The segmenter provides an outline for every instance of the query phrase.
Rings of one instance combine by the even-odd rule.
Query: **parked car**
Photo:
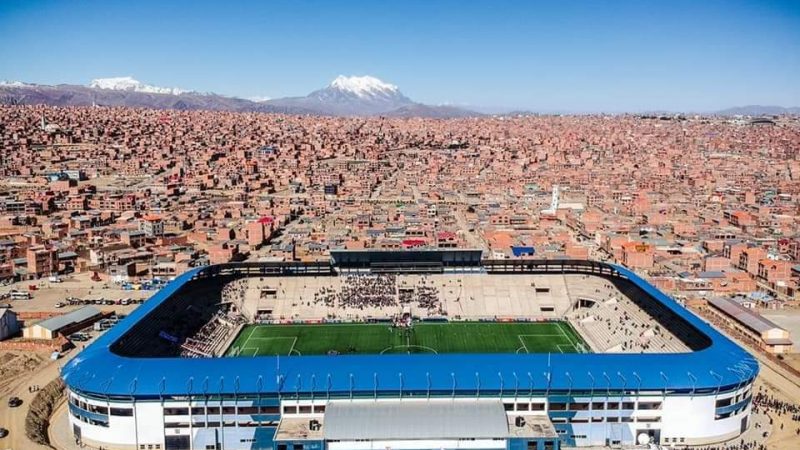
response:
[[[22,400],[15,396],[8,399],[8,406],[12,408],[18,407],[22,404]]]
[[[66,306],[66,304],[62,302],[58,302],[55,304],[55,308],[64,308],[62,307]]]
[[[8,437],[9,432],[7,429],[0,427],[0,438],[5,438],[7,435]]]
[[[89,340],[90,338],[87,334],[83,333],[74,333],[69,336],[69,339],[73,341],[84,342]]]

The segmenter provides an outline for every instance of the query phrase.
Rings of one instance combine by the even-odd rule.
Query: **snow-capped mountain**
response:
[[[397,95],[399,92],[398,87],[392,84],[386,83],[374,77],[368,76],[354,76],[348,77],[340,75],[330,83],[329,88],[354,94],[360,98],[381,97],[389,97]]]
[[[168,88],[149,85],[141,82],[129,76],[123,77],[100,78],[92,80],[88,87],[92,88],[122,91],[128,91],[155,94],[165,94],[178,95],[190,92],[186,90],[178,88]]]
[[[172,88],[164,88],[143,83],[131,77],[100,78],[91,81],[90,85],[44,85],[15,82],[0,82],[0,104],[44,104],[60,106],[119,106],[164,109],[189,110],[218,110],[313,115],[360,116],[379,115],[401,117],[435,117],[440,118],[474,116],[481,115],[461,108],[424,105],[413,101],[401,93],[398,87],[370,76],[339,76],[327,86],[304,97],[269,99],[263,97],[246,99]]]
[[[30,86],[27,84],[19,81],[15,81],[3,80],[1,81],[0,82],[0,86],[13,87],[19,87]]]
[[[315,111],[325,115],[380,115],[415,103],[400,92],[397,86],[382,81],[374,77],[368,76],[344,76],[340,75],[331,82],[327,87],[311,92],[307,97],[294,97],[271,100],[267,104],[285,107],[292,107]]]

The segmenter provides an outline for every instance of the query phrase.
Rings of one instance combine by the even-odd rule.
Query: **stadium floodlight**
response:
[[[620,371],[618,371],[617,374],[620,379],[622,379],[623,385],[622,383],[622,388],[623,396],[627,394],[626,389],[627,385],[627,381]]]
[[[373,376],[374,386],[374,400],[377,401],[377,397],[378,381],[378,376],[377,372],[374,372]]]
[[[479,373],[477,372],[475,372],[476,380],[476,398],[480,398],[480,380]]]
[[[310,387],[311,394],[311,398],[313,402],[314,398],[314,397],[316,385],[316,376],[313,372],[311,375],[311,389]]]
[[[453,400],[455,398],[456,384],[456,380],[455,373],[453,372],[451,372],[452,384],[452,396]]]
[[[587,374],[591,381],[590,394],[590,395],[593,399],[594,395],[595,379],[595,378],[590,371],[587,371]],[[590,410],[591,408],[591,403],[590,405]]]
[[[326,387],[326,399],[330,399],[330,392],[332,385],[332,378],[330,373],[327,374]]]
[[[718,384],[717,389],[715,393],[715,395],[719,395],[719,393],[721,389],[722,379],[723,381],[723,376],[718,374],[712,370],[710,370],[709,373],[718,380]]]
[[[546,392],[546,396],[549,396],[549,393],[551,385],[551,373],[549,372],[544,372],[545,377],[546,375],[547,381]]]
[[[353,379],[354,377],[352,373],[350,373],[349,376],[349,390],[350,400],[354,399],[353,398],[353,387],[354,381]]]
[[[745,382],[746,378],[741,369],[735,369],[730,367],[726,367],[727,370],[733,373],[738,377],[740,381],[737,385],[736,391],[740,391],[741,385]]]
[[[427,388],[427,399],[430,399],[431,383],[431,377],[429,372],[426,372]]]
[[[209,377],[205,377],[205,378],[203,382],[203,392],[206,397],[209,391],[209,384],[210,380]]]
[[[165,389],[166,391],[166,377],[162,377],[161,381],[159,383],[159,396],[161,399],[163,404],[164,395]]]
[[[399,399],[402,400],[403,396],[403,376],[402,372],[400,372],[398,373],[399,379]]]
[[[190,376],[187,381],[187,391],[191,396],[193,389],[194,376]]]
[[[669,380],[669,379],[666,374],[662,371],[659,371],[660,375],[665,382],[664,387],[664,394],[665,396],[668,388]]]
[[[504,396],[503,395],[504,385],[504,380],[501,372],[498,372],[497,374],[500,380],[500,397]]]
[[[527,373],[529,380],[529,397],[532,401],[532,394],[534,386],[534,380],[532,375],[531,372],[527,372]]]
[[[739,368],[744,371],[748,371],[748,377],[752,376],[753,372],[753,369],[744,361],[746,360],[742,360],[737,363],[734,366]]]
[[[569,389],[567,395],[567,396],[571,396],[571,392],[573,385],[573,380],[569,372],[567,372],[569,371],[565,372],[565,378],[566,376],[569,380]]]
[[[607,393],[606,391],[607,397],[610,397],[610,392],[611,380],[607,373],[604,371],[602,374],[605,379],[606,379],[607,383]]]
[[[514,396],[515,402],[516,402],[518,394],[519,383],[519,379],[516,373],[517,372],[512,372],[515,382],[515,387]]]
[[[695,395],[696,389],[696,384],[697,378],[689,371],[687,371],[687,375],[691,381],[692,383],[692,395]]]
[[[135,393],[137,387],[138,381],[138,377],[134,377],[129,385],[129,391],[131,396],[133,397]]]

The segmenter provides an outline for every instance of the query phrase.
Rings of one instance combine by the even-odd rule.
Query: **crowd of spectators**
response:
[[[800,404],[780,400],[769,394],[761,387],[759,387],[759,392],[753,396],[753,413],[760,413],[758,412],[770,413],[779,417],[785,415],[790,415],[791,422],[800,422]],[[795,430],[795,435],[800,435],[800,425]],[[782,422],[780,427],[781,431],[785,426]],[[773,424],[773,417],[770,417],[770,424]]]
[[[746,442],[742,439],[739,443],[733,443],[710,446],[696,447],[683,447],[683,450],[767,450],[768,448],[765,444],[754,441],[750,441]]]
[[[427,311],[432,314],[444,314],[442,306],[439,289],[429,280],[422,278],[417,286],[398,288],[397,276],[393,274],[349,275],[342,278],[342,285],[338,290],[331,287],[321,287],[314,295],[314,303],[318,304],[323,303],[326,307],[351,308],[362,310],[369,308],[395,308],[399,306],[406,306],[416,303],[419,308]]]

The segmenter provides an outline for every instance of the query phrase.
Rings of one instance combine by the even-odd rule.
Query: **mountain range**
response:
[[[314,115],[348,116],[432,117],[441,118],[479,116],[483,114],[458,107],[427,105],[415,102],[404,95],[398,87],[370,76],[339,76],[326,87],[314,91],[304,97],[292,97],[273,99],[247,99],[224,96],[212,93],[202,93],[175,88],[165,88],[142,83],[131,77],[102,78],[93,80],[87,86],[62,84],[56,85],[43,85],[18,82],[0,82],[0,104],[45,104],[59,106],[120,106],[186,110],[216,110]]]
[[[0,82],[0,104],[45,104],[59,106],[119,106],[187,110],[213,110],[278,113],[306,115],[415,117],[444,118],[484,116],[483,113],[455,106],[437,105],[428,105],[413,101],[402,93],[397,86],[370,76],[339,76],[327,86],[302,97],[290,97],[273,99],[259,98],[248,99],[225,96],[213,93],[203,93],[176,88],[160,87],[143,83],[131,77],[98,78],[93,80],[87,85],[44,85],[19,82]],[[703,115],[740,116],[800,115],[800,107],[749,105],[702,113]],[[514,111],[501,114],[508,116],[541,114],[533,111]]]

